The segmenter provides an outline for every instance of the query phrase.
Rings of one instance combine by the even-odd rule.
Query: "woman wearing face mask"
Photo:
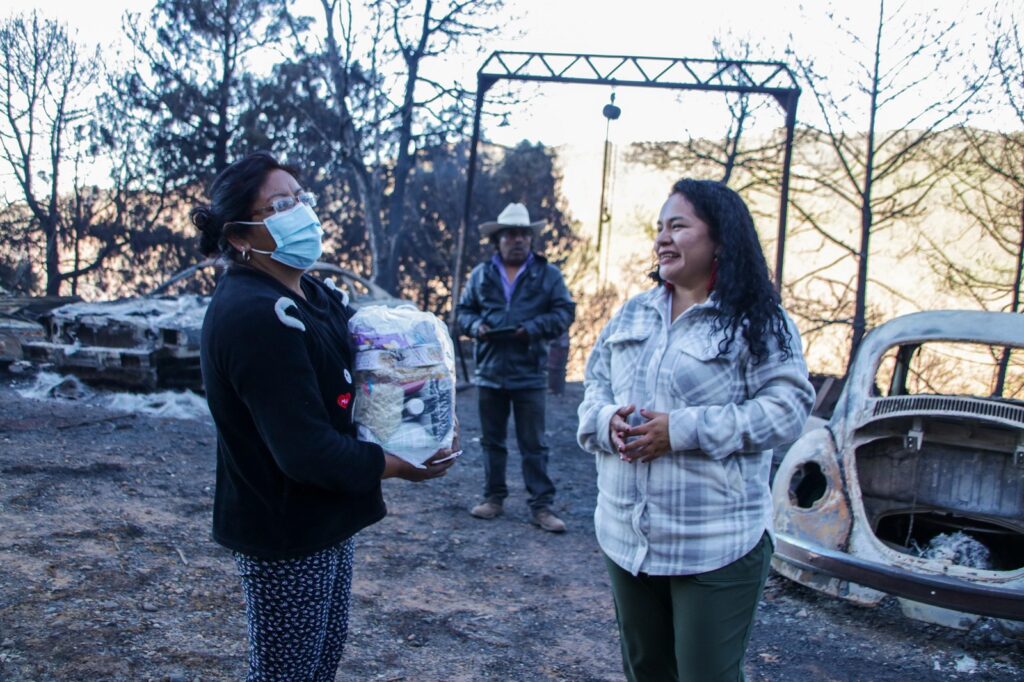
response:
[[[435,464],[452,450],[440,450],[421,470],[382,450],[379,445],[358,440],[352,418],[354,348],[346,326],[352,312],[339,291],[304,273],[320,257],[322,232],[312,195],[302,189],[293,170],[262,151],[246,157],[224,169],[210,185],[210,204],[193,209],[190,220],[201,232],[201,251],[222,256],[228,264],[209,305],[202,330],[201,363],[206,394],[218,434],[213,539],[233,551],[245,593],[249,638],[249,680],[289,679],[333,680],[346,638],[353,555],[352,535],[386,515],[380,480],[393,476],[417,482],[443,475],[453,460]]]
[[[756,607],[767,575],[771,553],[770,448],[797,438],[814,402],[797,330],[779,304],[749,211],[737,193],[716,182],[685,179],[676,183],[661,210],[655,244],[658,286],[629,300],[602,330],[585,368],[585,397],[579,408],[578,443],[596,456],[599,492],[594,525],[611,580],[626,676],[631,681],[743,680],[742,664]]]

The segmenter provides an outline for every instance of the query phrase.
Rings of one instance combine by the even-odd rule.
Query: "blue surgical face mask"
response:
[[[312,208],[304,203],[298,203],[295,207],[287,211],[273,214],[263,221],[275,242],[276,248],[272,251],[252,249],[253,252],[269,255],[272,259],[290,267],[302,270],[309,269],[322,255],[322,239],[323,231],[319,220]]]

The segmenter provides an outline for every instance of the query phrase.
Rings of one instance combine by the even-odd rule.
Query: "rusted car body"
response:
[[[167,294],[174,286],[209,271],[216,264],[211,259],[183,270],[145,296],[105,302],[81,302],[56,308],[42,318],[47,339],[23,343],[24,357],[32,362],[52,364],[58,371],[74,374],[89,383],[146,391],[161,389],[202,389],[199,361],[199,347],[202,324],[210,296],[196,293]],[[409,303],[390,295],[380,287],[348,270],[330,264],[318,263],[311,270],[317,275],[330,280],[347,295],[353,306],[373,304],[400,305]]]
[[[39,322],[40,317],[56,307],[81,300],[76,296],[27,296],[12,294],[0,288],[0,367],[23,359],[23,344],[45,340],[46,335],[44,326]]]
[[[45,336],[45,331],[43,326],[37,322],[17,316],[0,312],[0,367],[21,360],[23,356],[22,346],[26,343],[43,340]]]
[[[888,594],[897,598],[908,617],[965,630],[982,616],[993,617],[1018,634],[1024,620],[1024,399],[1024,381],[1020,349],[1024,344],[1024,315],[970,311],[936,311],[902,316],[873,330],[861,344],[831,418],[822,426],[810,429],[789,449],[776,472],[772,488],[777,545],[773,565],[781,574],[811,588],[863,605],[874,606]]]

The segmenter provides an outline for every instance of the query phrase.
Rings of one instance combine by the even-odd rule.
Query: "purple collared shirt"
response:
[[[533,253],[531,251],[517,273],[514,279],[509,280],[505,266],[501,258],[499,253],[493,253],[491,261],[499,271],[507,304],[511,300],[515,284],[525,271],[534,259]]]

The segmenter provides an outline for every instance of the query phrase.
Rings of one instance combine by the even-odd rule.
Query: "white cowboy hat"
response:
[[[502,229],[509,228],[523,228],[528,227],[532,229],[535,236],[539,236],[541,228],[546,224],[546,220],[531,221],[526,207],[520,203],[509,203],[499,215],[496,221],[483,223],[478,227],[482,238],[488,238]]]

